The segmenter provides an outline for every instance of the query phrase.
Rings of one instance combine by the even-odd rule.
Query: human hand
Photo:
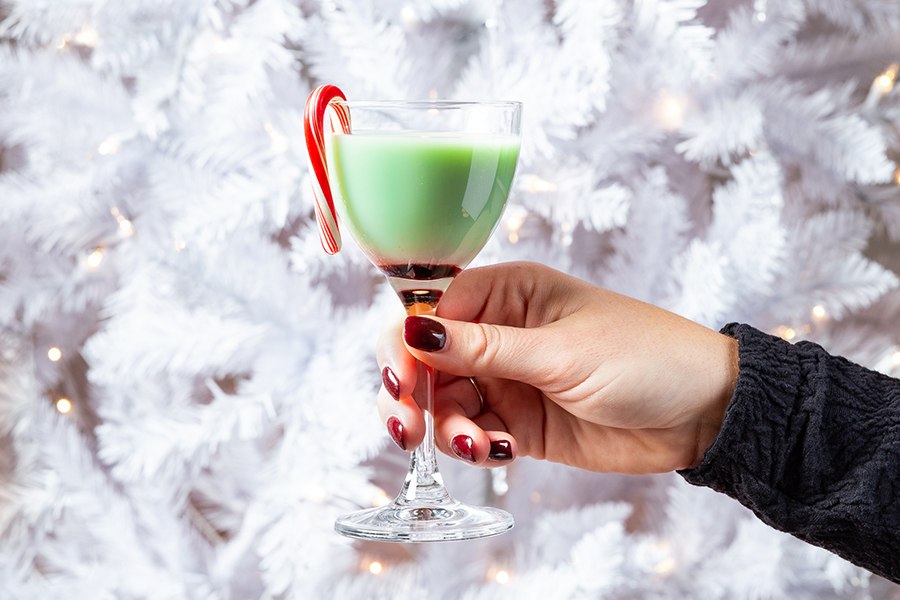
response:
[[[410,451],[424,439],[424,414],[411,395],[416,383],[416,358],[439,371],[435,396],[436,445],[441,451],[476,465],[499,466],[521,454],[596,471],[634,473],[662,472],[695,466],[717,435],[737,378],[737,344],[733,339],[657,307],[611,292],[536,263],[510,263],[462,271],[445,294],[435,317],[410,317],[381,336],[377,355],[385,384],[379,394],[378,409],[396,442]],[[473,377],[486,402],[484,408],[469,377]]]

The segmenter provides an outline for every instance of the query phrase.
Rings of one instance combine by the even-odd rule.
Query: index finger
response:
[[[384,384],[393,397],[411,396],[416,383],[416,362],[405,346],[402,333],[404,321],[400,320],[381,332],[376,347],[376,358]],[[396,385],[395,389],[390,389]]]

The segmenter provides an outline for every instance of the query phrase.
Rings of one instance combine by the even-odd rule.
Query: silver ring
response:
[[[487,403],[481,391],[473,377],[469,377],[468,379],[471,384],[476,392],[480,403],[480,407],[478,415],[483,414],[487,408]]]

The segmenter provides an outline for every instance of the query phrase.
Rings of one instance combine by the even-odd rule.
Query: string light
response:
[[[131,237],[134,233],[134,228],[132,222],[121,214],[121,212],[115,207],[113,207],[109,210],[118,223],[120,234],[124,237]]]
[[[322,503],[327,499],[327,495],[325,489],[320,486],[315,485],[310,487],[306,496],[309,501],[316,503]]]
[[[98,155],[107,156],[117,153],[121,146],[120,140],[116,137],[110,136],[101,142],[97,149]]]
[[[275,129],[274,125],[269,122],[265,122],[264,127],[271,140],[271,147],[274,152],[279,153],[285,153],[289,148],[289,143],[287,137]]]
[[[892,362],[895,367],[900,367],[900,350],[893,352],[892,358]]]
[[[792,341],[796,337],[797,333],[796,329],[792,327],[786,326],[779,326],[776,330],[776,335],[787,341]]]
[[[71,35],[65,34],[56,45],[56,49],[63,50],[68,46],[71,41]]]
[[[49,360],[53,362],[57,362],[61,360],[62,356],[62,352],[60,348],[53,346],[48,349],[47,355]]]
[[[380,575],[383,571],[383,565],[378,561],[372,561],[368,567],[368,571],[373,575]]]
[[[90,271],[94,271],[99,267],[103,260],[105,255],[105,251],[103,247],[96,247],[87,257],[85,263],[85,268]]]
[[[404,25],[409,26],[416,25],[419,21],[419,17],[414,7],[410,5],[405,5],[400,11],[400,18]]]
[[[486,578],[489,581],[493,581],[501,585],[507,584],[511,578],[510,572],[505,568],[494,565],[488,570]]]
[[[899,167],[895,170],[894,177],[894,181],[899,187],[900,185],[900,167]]]
[[[558,189],[557,185],[551,181],[546,180],[534,174],[527,174],[522,177],[521,184],[528,192],[552,192]]]
[[[670,556],[665,558],[658,563],[654,567],[654,571],[656,574],[664,577],[670,574],[674,571],[676,566],[676,562],[674,558]]]
[[[379,489],[376,493],[372,501],[372,507],[380,507],[385,505],[389,503],[391,499],[388,495],[383,489]]]
[[[813,307],[811,312],[814,319],[819,320],[824,320],[827,316],[827,312],[824,306],[818,304]]]
[[[506,216],[504,220],[504,226],[508,233],[508,238],[510,243],[514,244],[518,242],[520,238],[520,231],[526,220],[529,212],[524,208],[516,205],[507,207]]]
[[[892,91],[895,85],[900,68],[900,64],[892,64],[889,68],[877,76],[873,82],[873,88],[881,95],[887,95]]]
[[[756,21],[762,23],[767,20],[767,8],[768,0],[755,0],[753,6],[754,13],[754,17]]]
[[[656,119],[665,131],[674,131],[678,129],[683,125],[688,108],[688,100],[686,96],[664,90],[660,92],[655,103],[653,113]]]
[[[69,399],[65,397],[61,397],[56,401],[55,405],[58,412],[62,414],[68,414],[72,409],[72,403]]]
[[[93,48],[99,42],[99,35],[97,31],[90,26],[86,25],[74,36],[74,41],[78,44],[86,47]]]
[[[560,226],[561,232],[562,230],[561,243],[565,246],[570,246],[573,242],[573,235],[572,233],[574,228],[571,222],[565,221]]]

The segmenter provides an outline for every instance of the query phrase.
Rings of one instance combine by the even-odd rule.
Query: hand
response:
[[[396,441],[411,451],[424,437],[423,413],[411,395],[416,383],[416,358],[440,371],[435,396],[436,444],[441,451],[478,465],[495,466],[505,464],[515,456],[526,455],[596,471],[634,473],[662,472],[695,466],[716,437],[737,378],[737,346],[735,340],[659,308],[592,285],[539,264],[511,263],[463,271],[445,294],[434,317],[413,317],[386,332],[378,344],[378,359],[385,381],[378,400],[379,411]],[[483,408],[469,377],[474,377],[487,405]]]

